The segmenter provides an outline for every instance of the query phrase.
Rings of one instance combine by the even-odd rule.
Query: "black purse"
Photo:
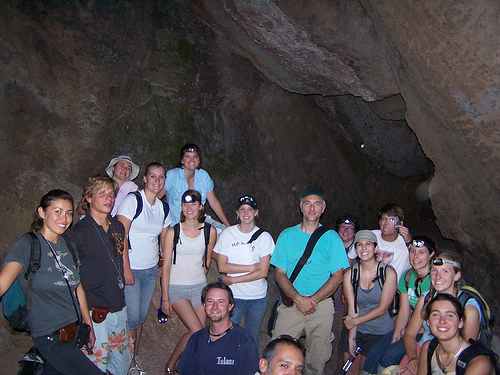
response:
[[[78,347],[81,348],[87,344],[89,342],[90,338],[90,333],[91,329],[90,325],[82,321],[78,324],[78,325],[75,342]]]

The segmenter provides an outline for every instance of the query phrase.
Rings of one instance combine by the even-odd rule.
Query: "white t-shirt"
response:
[[[249,265],[259,263],[261,258],[268,255],[272,255],[275,245],[274,241],[271,235],[267,232],[262,233],[255,241],[250,244],[248,242],[252,236],[259,228],[257,226],[249,233],[242,233],[236,224],[223,230],[214,248],[214,252],[226,256],[229,263],[241,265]],[[232,291],[235,298],[249,300],[265,298],[267,291],[267,283],[265,277],[251,282],[238,283],[230,285]],[[227,274],[230,276],[241,276],[249,273],[249,272],[234,274]]]
[[[132,221],[128,236],[130,243],[129,253],[130,267],[136,270],[153,268],[158,262],[159,256],[159,236],[163,229],[169,226],[171,219],[170,212],[164,220],[164,214],[163,203],[156,197],[154,205],[150,205],[145,196],[144,190],[140,190],[143,204],[142,213],[133,221],[137,207],[137,199],[133,194],[127,195],[119,204],[117,215],[121,215]]]
[[[355,242],[354,242],[346,249],[348,258],[352,260],[356,259],[357,257],[357,255],[355,247]]]
[[[196,238],[191,238],[184,235],[181,224],[179,236],[179,241],[176,247],[176,263],[171,265],[170,280],[170,285],[195,285],[206,281],[206,277],[204,271],[205,238],[203,228]]]
[[[381,230],[371,230],[376,235],[377,239],[378,249],[378,253],[377,260],[382,261],[387,264],[392,266],[396,270],[398,278],[398,284],[400,279],[404,272],[411,267],[409,260],[409,252],[407,247],[405,241],[402,236],[398,234],[398,236],[396,240],[392,242],[388,242],[382,239]]]

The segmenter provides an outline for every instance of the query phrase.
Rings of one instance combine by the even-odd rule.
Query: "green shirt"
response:
[[[398,292],[408,294],[408,298],[411,306],[414,309],[417,303],[419,296],[428,291],[429,291],[431,283],[430,280],[430,275],[428,274],[425,279],[421,282],[415,288],[416,274],[412,269],[408,269],[403,275],[400,279],[398,287]],[[405,277],[407,272],[412,272],[411,277],[409,281],[408,288],[406,286],[405,281]]]

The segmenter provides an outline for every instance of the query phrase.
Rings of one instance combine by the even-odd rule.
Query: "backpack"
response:
[[[360,279],[359,263],[357,263],[352,266],[351,275],[351,283],[354,289],[354,305],[355,311],[357,314],[357,295]],[[386,275],[387,264],[383,263],[384,262],[379,262],[377,268],[377,276],[371,281],[373,282],[378,281],[381,289],[383,289],[383,284],[385,283]]]
[[[207,262],[208,246],[208,245],[210,241],[210,231],[212,226],[208,223],[204,223],[204,228],[203,226],[205,242],[204,263],[204,267],[208,270]],[[180,223],[178,223],[174,225],[174,226],[173,251],[173,264],[176,264],[176,248],[179,241],[180,233]]]
[[[138,191],[134,191],[127,194],[129,195],[133,194],[135,197],[137,201],[137,205],[136,212],[132,220],[133,221],[134,220],[141,214],[143,207],[142,194]],[[169,211],[169,207],[167,203],[165,201],[161,200],[161,201],[163,205],[164,217],[164,221],[168,215]]]
[[[21,361],[19,361],[20,365],[17,375],[39,375],[43,374],[44,370],[45,360],[42,356],[38,350],[36,346],[33,346],[23,357]]]
[[[458,297],[460,303],[464,309],[468,301],[472,298],[476,300],[479,305],[481,312],[480,327],[479,334],[477,340],[479,342],[488,349],[491,349],[491,346],[493,334],[492,328],[494,324],[494,320],[491,316],[491,313],[488,305],[481,295],[477,290],[470,286],[465,285],[460,288],[461,292]],[[425,296],[424,303],[424,307],[431,298],[431,293],[429,293]]]
[[[470,361],[474,358],[478,356],[483,355],[489,356],[495,373],[496,375],[500,375],[500,370],[498,367],[498,355],[491,350],[487,348],[481,343],[477,341],[470,339],[471,346],[468,347],[462,351],[457,360],[456,365],[456,375],[464,375],[466,371],[468,365]],[[439,343],[438,338],[433,338],[430,343],[427,350],[427,373],[430,374],[432,373],[431,368],[431,363],[432,357]]]
[[[16,278],[9,289],[2,298],[3,314],[13,329],[23,331],[29,331],[28,324],[28,312],[31,308],[31,292],[33,280],[37,271],[40,267],[41,261],[41,247],[39,239],[34,232],[28,232],[22,236],[29,239],[31,252],[29,264],[24,274],[24,278],[28,281],[27,288],[27,293],[25,297]],[[59,238],[66,242],[68,248],[73,257],[75,264],[77,264],[76,251],[76,247],[74,243],[66,240],[61,235]]]

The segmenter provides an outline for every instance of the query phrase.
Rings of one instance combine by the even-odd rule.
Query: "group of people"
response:
[[[463,353],[474,347],[467,339],[477,339],[480,333],[481,309],[476,300],[470,298],[463,307],[457,298],[460,294],[461,261],[458,254],[448,251],[438,253],[434,242],[426,236],[412,236],[404,223],[403,209],[389,204],[379,211],[379,230],[358,230],[358,220],[348,215],[340,217],[335,231],[320,225],[320,219],[327,206],[322,191],[308,189],[300,198],[301,223],[282,231],[275,243],[271,235],[256,225],[259,212],[257,201],[250,195],[240,196],[235,205],[238,224],[231,226],[215,194],[213,180],[201,167],[201,151],[195,144],[187,144],[181,150],[179,166],[168,171],[159,163],[150,163],[145,167],[142,190],[133,181],[141,170],[126,154],[112,159],[103,175],[93,176],[86,181],[78,211],[82,218],[73,227],[73,197],[63,190],[53,190],[43,196],[31,227],[41,245],[41,263],[31,284],[26,276],[31,260],[32,244],[24,235],[10,249],[0,273],[0,297],[17,280],[25,294],[33,295],[27,322],[34,342],[45,360],[45,374],[113,374],[146,375],[139,356],[141,336],[158,277],[161,281],[161,311],[168,316],[176,314],[189,331],[180,339],[165,366],[165,374],[321,374],[332,353],[332,342],[335,338],[345,358],[356,357],[349,373],[378,374],[396,364],[409,374],[452,374]],[[281,295],[270,342],[259,360],[258,347],[260,330],[267,307],[267,276],[271,265],[275,267],[275,276]],[[67,326],[84,322],[90,327],[89,345],[81,350],[75,344],[76,338],[62,340]],[[466,374],[487,374],[493,371],[493,362],[483,352],[467,363]],[[207,284],[207,275],[214,258],[221,276],[219,282]],[[399,313],[394,317],[390,314],[397,290],[400,296]],[[222,224],[205,214],[206,200]]]
[[[351,264],[350,268],[344,272],[343,285],[343,294],[347,303],[347,312],[343,319],[338,347],[344,354],[344,361],[351,355],[356,358],[349,370],[348,374],[404,374],[409,375],[438,374],[455,374],[456,366],[462,366],[458,374],[493,374],[496,368],[496,360],[492,352],[474,341],[485,337],[484,323],[487,318],[481,306],[479,295],[465,297],[468,292],[461,287],[462,261],[458,252],[447,250],[438,251],[433,240],[427,236],[411,236],[404,224],[404,212],[399,206],[385,205],[379,212],[380,230],[358,230],[357,221],[347,215],[337,220],[337,227]],[[439,348],[431,353],[426,350],[431,342],[435,342]],[[474,349],[479,346],[482,350],[464,351],[469,345]],[[359,345],[361,355],[354,352]],[[400,304],[395,307],[395,300]]]

